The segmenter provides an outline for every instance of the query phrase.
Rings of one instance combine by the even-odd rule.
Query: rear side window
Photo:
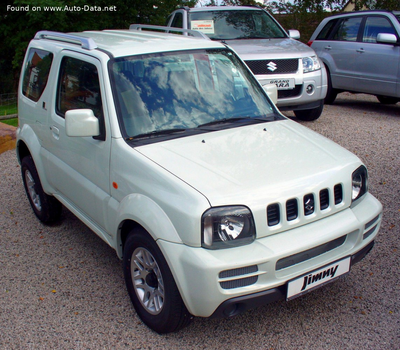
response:
[[[342,21],[333,37],[333,40],[346,41],[357,41],[358,34],[362,19],[362,17],[352,17],[342,20]]]
[[[336,19],[328,22],[321,31],[316,38],[316,40],[328,40],[331,35],[332,31],[334,28],[338,20]]]
[[[372,16],[367,18],[364,29],[363,38],[363,42],[375,43],[378,33],[396,34],[395,30],[391,23],[387,18],[378,16]]]
[[[92,109],[94,114],[97,118],[102,119],[103,115],[102,103],[98,73],[96,66],[90,63],[77,59],[69,57],[64,57],[61,64],[60,74],[57,95],[57,112],[60,116],[64,117],[66,111],[76,109]]]
[[[47,51],[31,48],[28,54],[28,58],[25,65],[23,82],[22,87],[22,91],[23,95],[36,102],[38,101],[44,90],[46,86],[53,58],[53,54]]]

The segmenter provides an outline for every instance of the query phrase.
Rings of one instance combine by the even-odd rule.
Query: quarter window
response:
[[[47,51],[36,49],[31,49],[29,53],[28,58],[25,65],[24,75],[22,87],[22,92],[25,96],[34,101],[37,102],[42,94],[46,86],[53,58],[53,54]]]
[[[334,40],[345,41],[357,41],[357,38],[362,19],[362,17],[350,17],[352,18],[345,19],[341,22],[338,29],[333,38]]]
[[[363,36],[363,42],[365,42],[376,43],[376,39],[378,34],[380,33],[395,34],[395,30],[392,25],[387,18],[383,17],[373,16],[375,17],[368,17],[366,21]]]

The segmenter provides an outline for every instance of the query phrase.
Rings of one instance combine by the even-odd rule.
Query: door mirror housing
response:
[[[276,105],[278,98],[277,86],[274,84],[265,84],[267,85],[263,85],[264,90],[266,91],[268,96],[272,102]]]
[[[91,137],[98,136],[100,132],[99,121],[94,115],[93,111],[90,109],[78,109],[74,110],[70,110],[66,111],[65,116],[65,127],[67,136],[74,137]]]
[[[379,33],[377,36],[377,41],[378,43],[389,44],[396,44],[397,42],[397,38],[394,34],[384,33]]]

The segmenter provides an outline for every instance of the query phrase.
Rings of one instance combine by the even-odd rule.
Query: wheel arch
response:
[[[116,245],[115,249],[119,258],[123,258],[124,245],[129,234],[134,228],[142,228],[155,241],[160,239],[177,243],[182,243],[182,240],[172,222],[167,214],[160,206],[148,197],[138,194],[131,194],[123,199],[116,210],[117,214],[117,220],[118,226],[117,230]]]

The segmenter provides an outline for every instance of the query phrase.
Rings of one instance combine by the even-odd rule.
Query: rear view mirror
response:
[[[377,41],[378,43],[395,44],[397,43],[397,37],[393,34],[383,33],[379,33],[377,36]]]
[[[100,132],[99,129],[99,122],[91,109],[78,109],[74,110],[68,110],[65,114],[65,127],[67,136],[74,137],[89,137],[98,136]]]
[[[269,97],[274,104],[276,104],[278,99],[277,97],[278,95],[277,90],[277,86],[274,84],[265,84],[267,85],[263,85],[264,90],[266,91]]]
[[[297,30],[292,29],[288,31],[289,37],[293,39],[297,39],[296,40],[300,39],[300,32]]]

